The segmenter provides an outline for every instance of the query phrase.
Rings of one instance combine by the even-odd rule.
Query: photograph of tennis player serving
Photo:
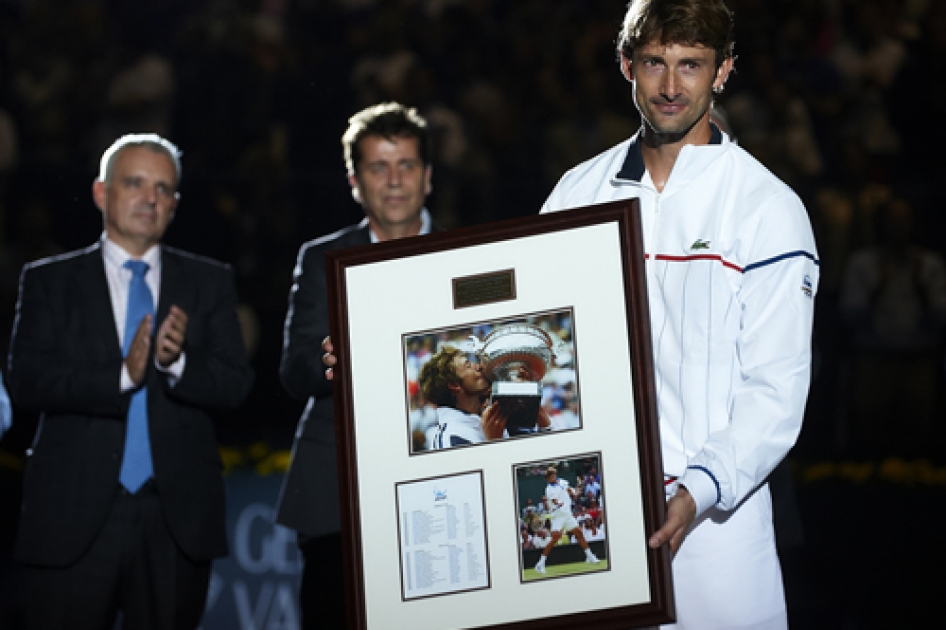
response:
[[[515,471],[522,575],[523,582],[554,577],[561,577],[609,569],[600,454],[596,453],[553,461],[535,462],[516,467]]]

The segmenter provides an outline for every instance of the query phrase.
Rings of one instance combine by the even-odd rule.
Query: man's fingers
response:
[[[334,371],[332,368],[337,364],[337,359],[334,353],[334,347],[331,341],[331,338],[327,336],[323,339],[322,346],[324,353],[322,359],[323,364],[326,366],[325,373],[327,380],[334,380]]]
[[[179,358],[185,342],[188,317],[185,311],[173,304],[169,310],[168,314],[162,322],[157,334],[156,345],[156,355],[159,363],[163,366],[169,366]]]
[[[151,334],[152,324],[152,318],[151,314],[146,314],[142,319],[137,328],[132,343],[134,344],[143,339],[149,338]]]
[[[159,334],[159,342],[163,348],[169,343],[179,346],[183,344],[185,336],[184,331],[171,327],[166,328],[162,328]]]
[[[681,528],[674,534],[670,541],[670,549],[672,554],[675,554],[681,545],[685,537],[686,529]]]
[[[172,353],[179,352],[182,347],[182,339],[177,339],[170,335],[166,335],[158,340],[158,346],[157,351],[161,353]]]
[[[136,332],[125,360],[125,364],[127,368],[129,376],[136,385],[140,384],[144,379],[151,342],[150,333],[150,322],[143,321]]]
[[[671,551],[675,553],[682,543],[695,516],[696,507],[695,503],[687,490],[682,486],[668,502],[667,507],[667,519],[665,524],[649,539],[648,543],[651,548],[657,548],[669,540]]]
[[[172,333],[182,340],[185,334],[188,320],[188,316],[183,310],[176,306],[172,305],[167,316],[162,323],[160,331],[160,335],[167,335]]]
[[[656,532],[652,536],[649,541],[650,548],[657,548],[669,541],[677,540],[678,547],[685,533],[685,527],[681,520],[673,510],[668,510],[667,520],[663,526]]]
[[[504,428],[508,419],[506,415],[504,414],[499,402],[494,402],[488,407],[487,416],[488,421],[495,425],[502,425]]]
[[[481,422],[485,437],[489,440],[496,439],[503,437],[503,433],[507,422],[507,417],[502,413],[498,402],[495,402],[486,408],[482,415]]]
[[[652,535],[648,543],[650,547],[654,549],[658,548],[668,539],[671,534],[671,530],[668,523]]]
[[[173,316],[175,319],[179,320],[186,325],[188,318],[187,313],[182,309],[176,305],[172,305],[169,310],[169,316]]]

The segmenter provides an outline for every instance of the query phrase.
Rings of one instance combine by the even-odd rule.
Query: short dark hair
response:
[[[727,58],[734,57],[734,21],[732,13],[722,0],[632,0],[629,4],[617,42],[617,52],[631,60],[634,49],[652,42],[657,42],[664,45],[671,44],[702,45],[715,50],[717,68]]]
[[[421,390],[426,400],[439,406],[451,406],[456,404],[456,396],[448,385],[459,385],[461,381],[453,364],[456,358],[464,354],[461,350],[455,347],[445,345],[422,366],[418,379]]]
[[[379,136],[389,140],[399,137],[417,138],[419,157],[425,166],[430,163],[430,139],[426,120],[420,116],[415,108],[410,108],[396,102],[388,102],[371,106],[360,111],[349,119],[349,126],[342,137],[346,167],[349,175],[354,175],[361,156],[359,143],[363,137],[371,135]]]

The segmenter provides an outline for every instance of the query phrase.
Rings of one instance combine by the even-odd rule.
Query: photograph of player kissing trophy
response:
[[[575,347],[574,314],[572,309],[562,309],[503,321],[479,323],[464,327],[404,335],[404,350],[412,454],[581,428]]]

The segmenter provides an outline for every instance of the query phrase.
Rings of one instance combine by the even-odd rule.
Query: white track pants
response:
[[[731,513],[712,509],[700,516],[671,563],[678,623],[661,627],[682,630],[786,630],[788,626],[780,566],[776,552],[770,492],[767,485],[760,488]]]

